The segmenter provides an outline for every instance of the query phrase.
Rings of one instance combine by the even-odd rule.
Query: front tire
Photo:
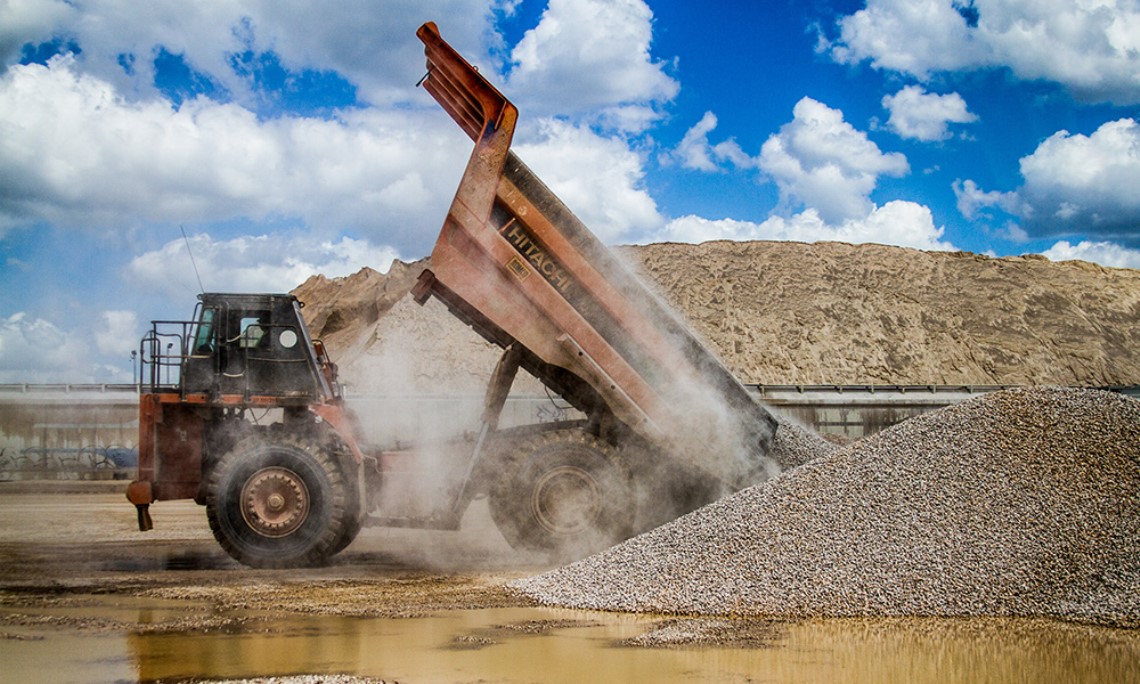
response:
[[[345,478],[334,456],[318,445],[291,439],[276,439],[272,441],[256,436],[242,441],[220,458],[211,475],[207,496],[207,516],[214,536],[225,551],[241,563],[258,568],[308,567],[325,564],[329,557],[348,544],[344,540],[352,534],[352,521],[355,517]]]
[[[629,537],[633,533],[634,499],[628,476],[621,467],[611,446],[579,430],[558,430],[541,434],[519,445],[490,492],[489,501],[492,518],[508,542],[516,549],[543,552],[558,562],[575,559],[606,548]]]

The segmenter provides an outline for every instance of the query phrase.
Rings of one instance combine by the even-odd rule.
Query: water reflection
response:
[[[747,624],[531,608],[451,611],[427,618],[399,619],[213,614],[206,605],[91,596],[92,603],[39,611],[69,621],[47,629],[30,617],[25,624],[7,623],[0,632],[0,660],[4,681],[71,682],[118,681],[146,682],[343,673],[411,683],[471,681],[575,683],[601,681],[916,683],[1140,682],[1140,631],[1090,627],[1044,620],[916,619],[765,621]],[[666,637],[691,642],[679,647],[629,647],[628,643],[655,643]],[[173,633],[166,626],[193,618],[200,627]],[[97,618],[120,628],[92,630],[87,627]]]
[[[142,635],[129,637],[140,680],[265,676],[304,673],[349,673],[405,682],[445,682],[483,680],[509,682],[664,681],[711,682],[749,681],[866,683],[871,682],[967,682],[985,684],[1036,682],[1140,682],[1140,635],[1133,631],[1086,627],[1041,620],[827,620],[781,624],[767,643],[751,648],[693,645],[674,648],[634,648],[618,645],[662,627],[685,630],[685,622],[660,618],[539,609],[497,609],[453,612],[430,618],[406,619],[310,618],[250,626],[239,633]],[[690,632],[699,636],[708,626],[708,621],[692,621]]]

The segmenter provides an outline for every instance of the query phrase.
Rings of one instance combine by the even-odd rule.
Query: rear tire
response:
[[[628,476],[618,463],[614,449],[609,445],[579,430],[558,430],[541,434],[519,445],[513,458],[507,460],[497,482],[492,486],[489,497],[491,515],[507,541],[516,549],[543,552],[555,560],[564,561],[582,557],[613,545],[631,536],[633,531],[634,499]]]
[[[355,486],[351,481],[346,486],[355,494],[348,497],[347,509],[344,518],[344,527],[339,538],[330,551],[329,556],[335,555],[349,546],[355,539],[363,526],[365,516],[361,511]]]
[[[216,539],[226,552],[241,563],[258,568],[308,567],[325,564],[330,556],[346,546],[354,534],[355,511],[350,504],[346,480],[335,458],[321,447],[285,437],[269,441],[259,435],[242,441],[220,458],[210,477],[206,501],[209,524]]]

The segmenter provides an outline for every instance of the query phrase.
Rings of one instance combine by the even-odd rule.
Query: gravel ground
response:
[[[873,437],[854,443],[594,556],[509,586],[541,603],[602,610],[736,616],[1048,616],[1117,626],[1140,626],[1140,402],[1109,393],[1087,390],[1033,389],[998,392],[911,419]]]

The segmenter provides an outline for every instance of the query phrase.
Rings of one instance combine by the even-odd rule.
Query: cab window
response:
[[[267,345],[268,341],[269,328],[268,321],[268,313],[255,316],[243,316],[240,320],[239,328],[240,332],[239,341],[240,348],[254,348]]]
[[[212,353],[213,348],[215,313],[215,309],[207,308],[203,310],[200,320],[197,324],[193,342],[192,353],[195,355],[208,355]]]

